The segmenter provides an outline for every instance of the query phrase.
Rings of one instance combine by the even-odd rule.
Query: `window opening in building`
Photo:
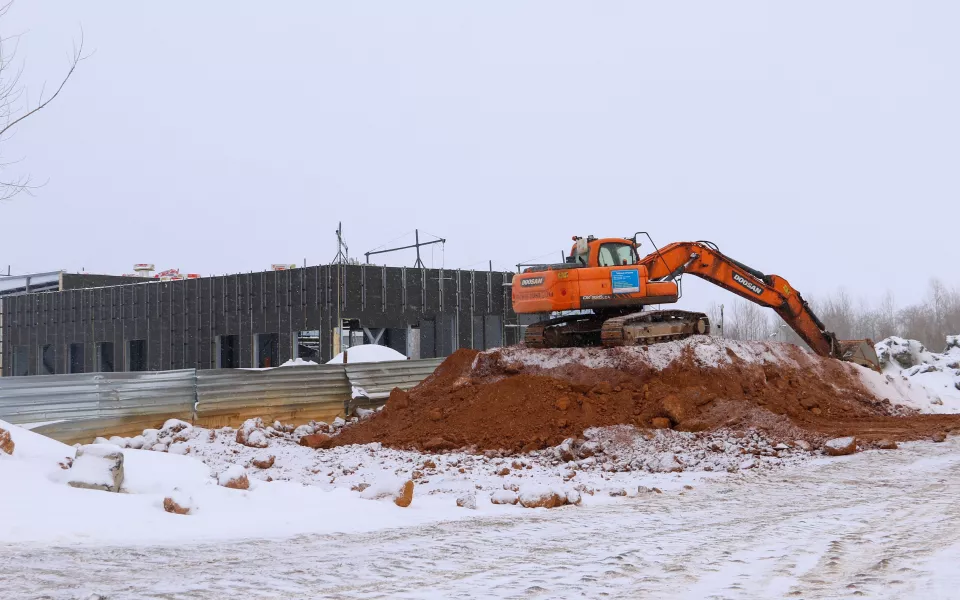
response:
[[[219,337],[219,345],[218,368],[227,369],[234,369],[240,367],[239,354],[239,337],[236,335],[223,335]]]
[[[128,370],[134,372],[147,371],[147,347],[146,340],[130,340],[128,343]]]
[[[257,334],[257,355],[259,368],[269,368],[279,366],[279,335],[276,333]]]
[[[84,372],[84,346],[80,343],[74,343],[69,345],[69,372],[72,374]]]
[[[25,376],[29,375],[29,348],[26,346],[14,346],[13,350],[12,360],[13,376]]]
[[[97,342],[97,372],[112,372],[115,370],[114,365],[114,346],[113,342]]]
[[[304,360],[308,360],[320,363],[320,332],[316,330],[311,331],[301,331],[296,333],[296,337],[295,356]]]

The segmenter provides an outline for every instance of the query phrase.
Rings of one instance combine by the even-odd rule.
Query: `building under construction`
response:
[[[26,289],[0,297],[0,364],[4,376],[90,372],[272,367],[296,357],[322,362],[331,359],[341,348],[362,343],[382,343],[413,359],[445,356],[460,348],[486,349],[517,342],[520,329],[509,298],[512,273],[335,264],[224,276],[166,280],[119,278],[91,288]]]

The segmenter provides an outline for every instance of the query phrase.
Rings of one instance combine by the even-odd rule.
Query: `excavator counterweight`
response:
[[[636,238],[590,238],[575,237],[570,254],[564,263],[531,267],[514,277],[512,285],[513,308],[516,313],[561,313],[561,316],[541,321],[527,327],[524,341],[529,347],[616,346],[656,343],[709,333],[710,324],[706,314],[677,310],[643,311],[646,306],[674,303],[679,299],[678,278],[687,273],[704,279],[756,304],[773,309],[816,354],[856,363],[879,370],[879,360],[870,340],[838,340],[823,324],[797,290],[780,276],[765,274],[721,253],[714,244],[707,242],[679,242],[668,245],[642,258],[638,256]]]

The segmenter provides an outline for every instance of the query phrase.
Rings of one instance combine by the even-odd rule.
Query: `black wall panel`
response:
[[[320,330],[322,360],[328,360],[333,354],[332,340],[338,317],[358,319],[363,327],[387,330],[381,342],[405,353],[407,326],[419,327],[421,357],[443,356],[460,347],[484,348],[514,341],[519,330],[503,326],[515,322],[503,273],[351,265],[342,267],[328,266],[167,282],[151,281],[120,286],[49,292],[4,298],[3,371],[11,369],[12,346],[29,346],[29,373],[39,374],[42,346],[51,345],[57,374],[69,372],[69,345],[76,342],[84,345],[84,370],[93,371],[97,364],[97,342],[114,342],[114,368],[126,370],[129,340],[147,341],[147,367],[151,370],[216,367],[216,336],[238,334],[240,366],[255,366],[253,352],[255,335],[275,332],[279,337],[279,357],[282,362],[292,357],[295,331]]]

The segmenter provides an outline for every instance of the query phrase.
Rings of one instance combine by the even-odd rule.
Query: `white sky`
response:
[[[558,256],[573,234],[624,235],[647,229],[658,243],[707,238],[747,265],[784,276],[807,296],[823,295],[843,285],[856,297],[876,298],[891,288],[901,303],[919,300],[931,275],[960,285],[957,267],[960,166],[960,4],[953,2],[401,2],[314,2],[18,0],[0,27],[4,35],[22,33],[19,50],[32,99],[61,76],[81,24],[93,56],[83,63],[57,102],[22,125],[1,150],[5,160],[23,159],[4,174],[29,173],[46,187],[0,207],[0,263],[18,272],[64,269],[123,274],[137,261],[206,274],[261,270],[275,262],[326,263],[336,254],[334,230],[341,219],[353,255],[372,249],[416,227],[449,239],[442,257],[447,268],[508,266],[539,255]],[[700,304],[731,297],[702,283],[686,289]],[[388,258],[389,264],[413,264],[409,253]]]

